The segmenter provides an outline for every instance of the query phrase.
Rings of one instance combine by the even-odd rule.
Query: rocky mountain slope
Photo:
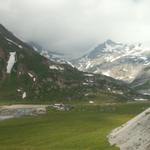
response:
[[[140,72],[136,79],[129,85],[137,91],[137,92],[142,94],[146,96],[150,96],[150,66],[145,67],[142,71],[143,72]]]
[[[101,74],[112,77],[116,79],[122,80],[127,82],[130,83],[136,79],[143,70],[149,66],[150,66],[150,49],[147,49],[143,48],[141,44],[132,45],[119,43],[114,42],[110,40],[107,40],[107,41],[99,45],[93,50],[89,53],[78,59],[72,61],[73,65],[75,65],[79,70],[84,71]]]
[[[0,25],[0,100],[15,100],[19,99],[30,100],[63,100],[63,99],[67,100],[84,98],[89,96],[103,93],[107,96],[112,95],[116,100],[119,96],[119,99],[130,99],[131,101],[132,90],[124,83],[102,75],[95,75],[91,73],[86,73],[79,71],[71,66],[67,64],[57,63],[59,62],[50,60],[36,52],[33,48],[16,37],[4,27],[5,26]]]
[[[136,117],[120,127],[113,130],[111,134],[110,134],[108,138],[109,138],[109,143],[110,141],[111,145],[115,145],[121,149],[119,150],[149,150],[150,148],[150,130],[149,126],[150,122],[150,108],[148,109]]]

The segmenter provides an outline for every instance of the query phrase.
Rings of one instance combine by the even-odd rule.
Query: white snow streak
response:
[[[10,52],[10,55],[7,66],[7,73],[10,74],[13,67],[16,61],[15,59],[16,53],[17,52]]]
[[[65,69],[59,66],[51,65],[50,67],[49,65],[49,69],[55,70],[59,70],[63,71]]]
[[[15,45],[21,49],[24,48],[22,46],[11,40],[7,38],[5,38],[7,41]]]
[[[24,93],[23,91],[22,98],[25,99],[27,95],[25,91]]]
[[[30,73],[27,74],[32,78],[33,78],[33,75]]]

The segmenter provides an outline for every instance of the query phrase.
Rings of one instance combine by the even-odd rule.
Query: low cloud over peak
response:
[[[123,42],[140,42],[148,44],[150,43],[149,38],[150,40],[150,1],[146,0],[83,0],[28,0],[0,0],[0,15],[1,23],[11,30],[17,35],[27,41],[35,41],[52,51],[64,52],[76,57],[82,54],[87,52],[90,48],[108,38],[118,41]]]

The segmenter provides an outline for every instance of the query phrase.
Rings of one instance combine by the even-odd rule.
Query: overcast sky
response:
[[[42,45],[52,51],[64,52],[76,56],[80,55],[87,52],[93,47],[107,39],[111,39],[120,42],[141,42],[145,44],[150,44],[150,0],[0,0],[0,19],[2,24],[3,24],[12,31],[18,36],[27,41],[31,40],[39,42]]]

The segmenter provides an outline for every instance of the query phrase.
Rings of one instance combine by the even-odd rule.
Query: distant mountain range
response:
[[[149,49],[145,48],[143,48],[141,44],[130,44],[117,43],[111,40],[108,40],[103,43],[99,45],[90,52],[87,54],[77,59],[73,60],[72,59],[72,64],[77,68],[82,71],[84,71],[92,73],[101,74],[112,77],[112,78],[124,81],[128,83],[131,87],[135,88],[139,92],[146,95],[149,95],[150,89],[150,47]]]
[[[68,64],[72,66],[73,68],[74,66],[72,64],[65,55],[66,54],[51,51],[44,48],[42,46],[35,42],[28,42],[29,45],[37,52],[42,56],[43,56],[52,61],[63,64]]]
[[[100,74],[111,77],[115,79],[123,81],[129,84],[130,88],[131,87],[139,93],[144,95],[146,96],[150,96],[149,91],[150,93],[150,80],[149,82],[150,74],[150,49],[146,48],[143,48],[142,44],[141,43],[135,44],[128,44],[118,43],[111,40],[108,40],[101,44],[100,44],[90,52],[87,54],[77,59],[70,61],[66,59],[64,54],[55,53],[48,50],[43,50],[43,48],[32,43],[32,45],[37,52],[51,60],[63,64],[68,64],[76,68],[81,71],[86,72],[97,74]]]
[[[61,57],[55,57],[58,56],[62,56],[62,55],[42,50],[40,47],[32,43],[29,44],[25,43],[16,37],[2,25],[0,25],[0,100],[18,100],[22,99],[27,100],[42,101],[47,100],[51,101],[56,100],[60,101],[65,100],[73,100],[86,99],[98,96],[103,100],[107,99],[112,100],[130,100],[136,98],[138,95],[125,83],[121,81],[102,75],[96,75],[92,73],[82,72],[71,66],[69,62],[67,61],[64,63],[61,62]]]
[[[104,75],[113,77],[113,78],[129,82],[132,82],[139,74],[146,67],[150,65],[150,49],[143,49],[141,45],[142,44],[130,45],[119,43],[114,42],[110,40],[107,40],[107,41],[99,45],[93,50],[89,53],[78,59],[72,61],[75,66],[80,70],[95,73],[104,74]]]

